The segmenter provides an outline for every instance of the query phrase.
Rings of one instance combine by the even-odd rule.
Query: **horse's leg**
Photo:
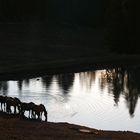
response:
[[[18,110],[18,114],[20,114],[21,110],[20,106],[18,104],[17,108]]]
[[[1,104],[1,111],[3,111],[2,105],[2,101]]]
[[[6,108],[6,112],[9,113],[9,108],[10,108],[8,104],[7,104]]]
[[[40,112],[40,120],[42,120],[42,112]]]
[[[47,113],[44,113],[45,119],[46,123],[47,121]]]
[[[5,106],[6,106],[4,102],[4,112],[6,110]]]
[[[11,106],[9,106],[9,112],[12,113]]]
[[[22,110],[22,116],[24,116],[25,110]]]
[[[4,111],[3,106],[3,101],[1,105],[2,111]]]
[[[16,114],[16,106],[14,106],[14,114]]]
[[[38,113],[37,116],[38,116],[38,120],[40,120],[40,113]]]
[[[30,111],[29,109],[29,114],[28,118],[30,118]]]
[[[32,110],[30,110],[30,118],[33,118]]]
[[[34,116],[34,112],[31,108],[30,113],[30,118],[33,119],[34,119],[35,115]]]
[[[32,117],[33,115],[33,117],[31,118],[36,119],[36,114],[34,110],[33,113]]]
[[[41,120],[41,111],[38,115],[38,119]]]
[[[15,108],[15,113],[17,113],[17,105]]]
[[[21,117],[24,117],[24,114],[25,110],[21,109],[20,113]]]
[[[34,116],[35,114],[34,118],[35,116],[35,120],[36,118],[36,114],[38,116],[36,112],[35,112]]]
[[[30,112],[30,118],[33,119],[34,117],[34,111],[33,110],[29,110]]]
[[[7,113],[11,114],[10,113],[12,112],[11,109],[10,105],[8,105],[7,108]]]

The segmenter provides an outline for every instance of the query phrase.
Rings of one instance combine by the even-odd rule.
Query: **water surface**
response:
[[[0,81],[0,94],[14,97],[18,97],[21,101],[28,102],[34,102],[37,104],[44,104],[48,112],[48,121],[57,122],[68,122],[95,128],[99,129],[110,130],[127,130],[131,131],[140,132],[140,124],[139,126],[140,118],[140,84],[139,80],[140,76],[138,69],[130,69],[128,70],[120,68],[115,68],[117,69],[99,70],[86,72],[55,75],[48,75],[43,77],[39,77],[30,79],[26,79],[15,81]]]

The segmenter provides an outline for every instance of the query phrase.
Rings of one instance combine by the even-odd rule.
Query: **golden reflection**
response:
[[[114,101],[116,105],[118,105],[120,98],[121,94],[122,96],[123,94],[126,101],[126,105],[129,111],[130,116],[134,117],[134,114],[138,99],[140,91],[140,86],[139,82],[140,76],[139,70],[133,70],[135,69],[128,70],[121,68],[116,68],[112,69],[100,70],[93,72],[87,72],[81,73],[79,74],[80,84],[83,86],[81,87],[86,87],[87,91],[91,90],[92,86],[93,86],[95,92],[98,85],[99,87],[99,89],[103,91],[101,92],[104,93],[104,90],[107,89],[107,93],[113,96]],[[94,87],[93,85],[94,84]]]
[[[115,68],[117,69],[109,69],[101,71],[101,75],[99,79],[99,83],[100,87],[102,90],[106,87],[107,87],[108,93],[114,96],[114,101],[117,105],[118,104],[120,95],[122,93],[124,86],[124,75],[125,71],[124,70],[120,68]]]

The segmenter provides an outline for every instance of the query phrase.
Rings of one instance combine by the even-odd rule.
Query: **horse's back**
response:
[[[27,103],[26,102],[22,102],[21,104],[21,108],[25,110],[31,110],[34,105],[34,103],[33,102]]]
[[[10,105],[11,106],[17,106],[21,103],[19,99],[17,98],[7,97],[6,103]]]

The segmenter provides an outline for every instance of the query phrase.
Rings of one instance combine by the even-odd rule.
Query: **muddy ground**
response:
[[[123,131],[125,132],[117,131],[104,131],[91,128],[88,128],[83,126],[73,125],[75,124],[62,123],[46,122],[35,120],[30,120],[26,118],[21,118],[20,116],[16,115],[11,115],[1,112],[0,113],[0,140],[73,140],[121,140],[140,140],[140,134],[131,132]]]

